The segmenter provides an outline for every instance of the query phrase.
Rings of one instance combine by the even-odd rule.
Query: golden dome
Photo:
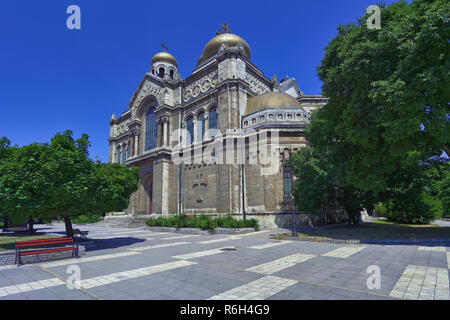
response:
[[[178,64],[177,61],[174,56],[167,52],[160,52],[156,54],[152,57],[151,64],[153,64],[157,62],[165,62],[170,63],[174,65],[178,68]]]
[[[226,43],[230,46],[235,46],[239,43],[243,44],[245,51],[249,59],[251,56],[251,51],[249,46],[245,40],[238,36],[234,34],[228,33],[225,33],[218,35],[209,41],[205,47],[203,53],[198,62],[197,65],[211,57],[218,52],[222,44]]]
[[[248,100],[246,114],[244,115],[248,115],[264,109],[276,109],[285,108],[300,109],[302,108],[299,102],[295,98],[288,94],[279,92],[268,92],[261,95],[256,96],[252,97]]]

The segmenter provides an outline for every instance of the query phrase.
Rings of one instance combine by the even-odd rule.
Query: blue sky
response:
[[[279,79],[287,75],[296,79],[302,91],[308,94],[321,94],[321,85],[316,69],[323,57],[326,45],[336,34],[337,25],[355,21],[368,6],[377,2],[373,0],[311,1],[148,1],[102,1],[98,0],[46,1],[11,1],[2,1],[0,8],[0,136],[6,136],[15,144],[22,145],[34,142],[46,142],[57,132],[69,129],[78,137],[83,133],[89,134],[92,144],[91,155],[107,162],[108,154],[109,119],[112,113],[119,115],[125,110],[132,95],[150,66],[151,57],[161,50],[160,44],[165,40],[171,53],[177,58],[181,75],[186,78],[193,71],[206,43],[212,38],[223,22],[228,22],[231,30],[245,39],[252,49],[252,60],[270,79],[275,72]],[[67,7],[74,4],[81,8],[81,30],[68,30],[66,26]],[[388,5],[394,1],[385,1]]]

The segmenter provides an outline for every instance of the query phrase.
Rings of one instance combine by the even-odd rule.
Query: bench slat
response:
[[[72,241],[47,241],[45,242],[41,242],[37,243],[29,244],[16,245],[16,247],[20,248],[24,248],[29,247],[41,245],[59,244],[72,243]]]
[[[24,256],[35,254],[39,254],[56,252],[73,250],[77,250],[76,249],[75,247],[69,247],[67,248],[63,248],[47,250],[31,251],[22,252],[18,253],[19,255]]]
[[[72,237],[64,237],[60,238],[56,238],[40,239],[36,240],[22,241],[17,241],[16,244],[29,244],[42,242],[49,241],[72,241]]]
[[[15,245],[16,253],[16,261],[20,267],[21,263],[23,265],[21,257],[26,256],[37,254],[52,253],[52,252],[73,251],[76,255],[78,258],[78,244],[75,244],[73,237],[64,237],[62,238],[54,238],[44,239],[25,241],[16,241]],[[71,244],[71,247],[55,248],[42,248],[38,249],[35,247],[39,247],[49,245],[57,245],[60,247],[65,244]],[[19,250],[26,248],[30,248],[35,246],[34,250],[22,251]]]

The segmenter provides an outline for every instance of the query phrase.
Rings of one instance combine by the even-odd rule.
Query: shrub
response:
[[[82,224],[95,223],[100,221],[103,219],[102,216],[94,214],[88,214],[84,215],[80,215],[73,218],[72,217],[72,222],[76,224]]]
[[[188,216],[183,214],[179,216],[174,216],[163,218],[164,217],[159,217],[155,219],[150,219],[145,223],[149,226],[174,227],[177,228],[198,228],[204,230],[212,230],[219,227],[222,228],[247,228],[252,227],[258,230],[258,223],[256,219],[240,220],[234,218],[230,215],[223,217],[214,218],[210,216],[206,215],[199,215],[195,216],[191,215]]]
[[[386,215],[387,210],[385,205],[382,203],[375,205],[375,207],[376,215],[379,216],[385,217]]]
[[[431,208],[429,204],[424,201],[423,197],[418,197],[414,198],[408,197],[400,197],[390,200],[385,203],[386,209],[385,217],[391,221],[403,223],[423,224],[427,224],[435,219],[434,213]]]
[[[442,201],[433,196],[428,194],[424,194],[423,196],[423,200],[425,204],[429,206],[434,218],[438,219],[442,218],[443,214],[443,205]]]

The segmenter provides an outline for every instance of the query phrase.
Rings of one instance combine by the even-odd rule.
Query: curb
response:
[[[367,239],[343,240],[344,239],[316,239],[312,237],[288,237],[282,240],[304,241],[311,242],[327,243],[342,244],[372,244],[395,245],[408,245],[406,244],[415,245],[421,245],[444,246],[450,246],[450,239],[385,239],[381,240]]]
[[[160,232],[169,232],[187,234],[205,235],[222,234],[244,234],[254,232],[256,231],[255,228],[217,228],[213,230],[203,230],[195,228],[186,228],[164,227],[154,227],[144,226],[139,229]]]

